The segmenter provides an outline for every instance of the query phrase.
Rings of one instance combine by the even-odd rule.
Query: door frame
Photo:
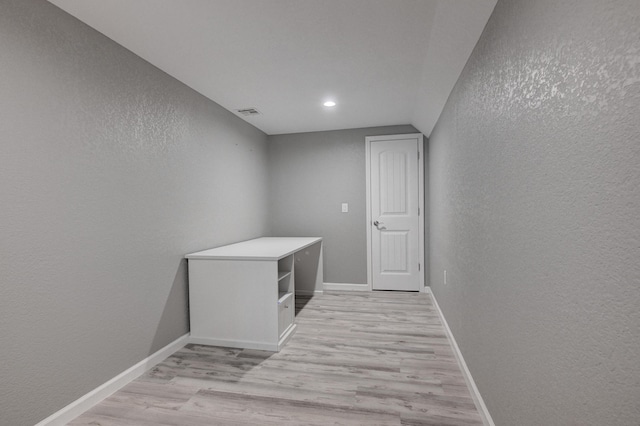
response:
[[[419,216],[418,244],[419,254],[419,260],[421,267],[419,277],[420,282],[419,284],[420,292],[426,292],[425,281],[426,266],[425,261],[424,221],[425,215],[424,206],[425,202],[424,197],[424,138],[422,133],[413,133],[409,134],[405,134],[374,136],[365,136],[366,190],[366,218],[367,240],[367,280],[368,290],[372,292],[372,278],[373,274],[372,253],[371,249],[372,243],[371,191],[371,180],[370,176],[371,168],[371,142],[378,141],[389,141],[413,138],[418,138],[418,203],[420,211]]]

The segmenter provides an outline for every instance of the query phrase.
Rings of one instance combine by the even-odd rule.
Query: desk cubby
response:
[[[278,309],[278,331],[280,339],[287,336],[289,330],[294,324],[295,311],[294,292],[295,274],[294,267],[295,263],[294,259],[294,255],[290,255],[278,260],[278,299],[277,303]]]

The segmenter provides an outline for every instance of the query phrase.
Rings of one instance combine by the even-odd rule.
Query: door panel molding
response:
[[[382,251],[380,253],[381,265],[380,265],[382,275],[386,272],[403,273],[409,273],[407,258],[409,254],[409,237],[409,231],[405,230],[383,231],[381,233],[381,238],[387,247],[393,246],[396,250],[386,252]],[[395,253],[396,255],[399,249],[403,255],[401,256],[394,256]]]
[[[374,230],[372,211],[372,142],[383,141],[397,141],[411,139],[417,140],[418,158],[418,206],[419,210],[418,221],[418,242],[417,253],[410,247],[405,247],[410,256],[416,256],[419,267],[419,291],[425,292],[424,229],[424,138],[422,133],[375,136],[365,137],[366,167],[366,218],[367,240],[367,284],[369,291],[373,289],[374,275],[373,267],[372,234]],[[399,178],[399,174],[390,174],[390,170],[400,170],[404,167],[408,167],[406,155],[383,151],[378,154],[378,159],[381,175],[380,179],[386,179],[393,184],[394,180]],[[393,200],[389,199],[388,194],[378,193],[377,197],[383,197],[385,209],[388,217],[396,215],[402,216],[407,208],[407,196],[398,196]],[[401,273],[397,259],[386,258],[384,264],[388,266],[393,266],[394,273]],[[386,236],[400,235],[401,229],[385,231]],[[399,185],[408,191],[409,184]],[[381,191],[384,185],[380,185]]]

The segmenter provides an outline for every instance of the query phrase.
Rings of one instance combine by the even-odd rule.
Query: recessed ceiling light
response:
[[[326,107],[332,107],[336,106],[336,103],[333,101],[327,101],[322,104]]]

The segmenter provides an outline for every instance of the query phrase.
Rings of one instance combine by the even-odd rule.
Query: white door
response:
[[[422,269],[423,257],[423,231],[422,214],[423,206],[422,161],[420,154],[422,150],[422,135],[418,134],[389,136],[367,137],[368,166],[368,208],[370,281],[373,290],[388,290],[419,291],[423,289],[424,273]]]

